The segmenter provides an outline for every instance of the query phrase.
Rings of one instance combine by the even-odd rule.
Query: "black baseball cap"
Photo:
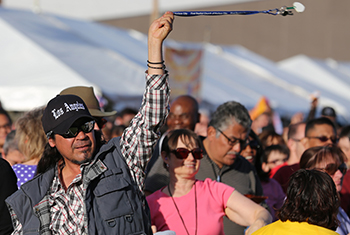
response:
[[[321,115],[325,116],[336,117],[336,113],[334,109],[331,107],[324,107],[321,112]]]
[[[48,137],[53,133],[58,134],[62,134],[66,133],[73,123],[79,119],[83,118],[91,120],[94,120],[89,112],[87,107],[83,100],[79,97],[75,95],[58,95],[49,101],[44,111],[42,118],[42,122],[43,128],[45,132]]]

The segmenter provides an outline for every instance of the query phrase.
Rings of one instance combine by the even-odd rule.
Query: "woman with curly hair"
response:
[[[302,169],[297,171],[291,176],[289,186],[287,190],[287,196],[284,204],[277,215],[279,220],[256,231],[253,235],[284,235],[307,234],[330,235],[338,235],[335,231],[338,225],[337,215],[339,206],[339,200],[335,185],[331,177],[326,173],[316,170],[310,170]]]
[[[342,187],[343,177],[347,171],[347,167],[344,161],[347,158],[340,148],[334,145],[329,145],[325,146],[314,147],[310,148],[305,151],[302,156],[299,164],[301,169],[315,169],[327,173],[333,180],[335,184],[337,193],[341,191]],[[344,210],[339,206],[338,219],[340,222],[339,226],[336,231],[339,235],[346,235],[350,233],[350,220]]]

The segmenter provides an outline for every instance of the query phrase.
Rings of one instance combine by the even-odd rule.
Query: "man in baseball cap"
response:
[[[91,113],[92,111],[80,97],[73,95],[59,95],[49,101],[43,115],[42,122],[48,141],[43,155],[37,167],[37,176],[21,186],[19,190],[6,200],[12,219],[14,227],[14,234],[26,234],[30,231],[34,231],[38,234],[152,234],[149,212],[145,198],[142,191],[146,164],[152,155],[153,147],[159,137],[159,131],[168,113],[169,95],[168,76],[163,63],[162,46],[165,39],[172,29],[173,13],[168,12],[151,24],[148,37],[148,70],[146,76],[146,86],[140,110],[124,133],[122,137],[114,138],[106,144],[101,139],[100,132],[94,130],[94,119]]]
[[[50,100],[45,109],[43,115],[42,120],[42,124],[45,132],[48,138],[53,134],[58,134],[62,135],[68,133],[69,129],[77,120],[82,119],[88,121],[94,121],[86,105],[83,100],[79,97],[75,95],[57,95],[54,99]]]

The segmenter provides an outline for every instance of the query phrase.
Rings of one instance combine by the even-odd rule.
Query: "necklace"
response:
[[[168,185],[168,190],[169,194],[171,197],[178,214],[187,233],[189,235],[188,229],[187,228],[182,217],[173,197],[170,190],[170,185]],[[196,187],[196,183],[194,184],[195,192],[195,214],[196,224],[195,235],[197,235],[198,220],[197,211],[197,200]]]

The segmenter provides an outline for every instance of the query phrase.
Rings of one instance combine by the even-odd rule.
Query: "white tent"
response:
[[[318,91],[320,96],[320,107],[331,106],[343,117],[348,120],[350,116],[349,108],[350,96],[350,77],[345,73],[331,67],[327,61],[327,60],[322,61],[322,60],[313,59],[304,55],[300,55],[284,60],[278,63],[279,67],[286,71],[293,74],[302,79],[304,87],[308,87],[304,84],[311,84],[312,88],[309,87],[309,90]]]
[[[275,63],[268,60],[240,46],[225,46],[220,48],[218,55],[224,58],[229,63],[224,66],[231,68],[229,73],[241,71],[239,74],[226,74],[230,79],[235,81],[246,88],[244,92],[254,97],[254,102],[246,106],[250,107],[254,106],[259,98],[263,96],[268,98],[273,109],[286,116],[290,116],[297,112],[308,112],[308,94],[301,87],[293,85],[282,79],[281,74],[276,73],[277,69]],[[292,74],[288,76],[294,77]]]
[[[66,19],[50,15],[37,15],[30,12],[6,9],[0,8],[0,29],[2,33],[0,40],[2,47],[0,58],[0,101],[6,110],[24,111],[45,104],[62,90],[67,87],[80,85],[89,86],[94,86],[97,94],[102,92],[107,95],[119,94],[133,97],[142,94],[144,86],[144,66],[140,66],[133,58],[139,48],[132,40],[137,41],[143,51],[138,53],[145,64],[147,50],[145,43],[133,38],[128,32],[110,28],[92,23]],[[113,47],[124,48],[121,52],[116,53]],[[132,48],[133,53],[128,54],[128,48]],[[100,37],[100,41],[93,38]]]
[[[50,54],[36,43],[28,39],[20,32],[16,30],[0,18],[0,30],[3,34],[0,38],[1,49],[0,64],[0,99],[5,109],[12,110],[23,111],[33,107],[40,106],[44,104],[64,87],[70,84],[94,85],[86,81],[78,74],[59,60]]]
[[[147,37],[141,33],[113,28],[90,22],[69,19],[52,15],[37,15],[30,12],[6,9],[0,8],[0,29],[3,34],[0,40],[3,49],[0,55],[0,100],[5,108],[9,110],[24,111],[44,104],[66,87],[79,85],[94,86],[96,91],[104,95],[115,103],[114,109],[119,109],[126,106],[139,107],[145,84],[144,78],[147,56]],[[202,104],[212,109],[226,101],[233,100],[239,101],[249,109],[253,107],[261,96],[265,96],[270,100],[272,107],[282,115],[290,116],[297,112],[307,112],[310,104],[309,95],[316,90],[322,90],[322,102],[328,101],[337,105],[337,111],[347,118],[349,114],[345,107],[347,100],[340,94],[335,94],[325,87],[318,87],[312,82],[297,74],[290,73],[280,68],[274,63],[239,46],[222,46],[207,44],[187,44],[166,40],[165,45],[170,47],[187,48],[204,48],[201,98]]]

